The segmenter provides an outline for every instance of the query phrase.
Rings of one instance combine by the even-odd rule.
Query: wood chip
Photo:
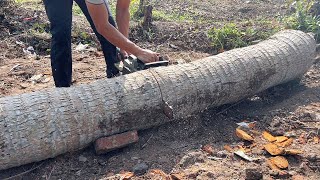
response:
[[[226,145],[224,147],[225,150],[232,153],[234,150],[230,147],[232,146]]]
[[[185,178],[185,174],[182,172],[178,172],[180,173],[174,173],[170,174],[170,175],[172,179],[173,180],[184,180]]]
[[[276,138],[276,142],[279,143],[281,143],[288,140],[288,137],[282,136],[277,136],[279,137],[274,137]]]
[[[278,166],[277,167],[271,159],[267,159],[267,163],[269,167],[273,170],[281,171],[281,170]]]
[[[275,156],[277,157],[273,157],[269,159],[269,160],[273,162],[273,164],[277,166],[277,167],[281,169],[285,169],[288,168],[289,164],[289,163],[285,157],[281,156]]]
[[[290,138],[289,139],[285,141],[280,143],[275,143],[280,147],[281,147],[285,148],[291,146],[293,142],[293,140],[294,139]]]
[[[266,131],[265,130],[262,134],[263,138],[269,141],[269,142],[273,142],[276,141],[276,138]]]
[[[254,140],[253,137],[252,137],[244,131],[240,129],[237,128],[236,131],[237,138],[238,137],[241,139],[248,141],[253,141]]]
[[[134,173],[132,172],[125,172],[120,174],[121,178],[121,179],[126,180],[130,180],[133,176],[134,178]]]
[[[254,161],[255,159],[252,158],[245,154],[246,153],[240,150],[237,151],[233,153],[240,157],[250,162]]]
[[[213,147],[210,145],[204,145],[201,149],[205,152],[211,155],[214,153]]]
[[[159,169],[155,169],[148,171],[151,173],[149,174],[159,175],[164,179],[170,179],[169,175],[166,174],[166,173]]]
[[[318,136],[315,136],[313,139],[313,140],[315,144],[319,144],[320,141]]]
[[[302,133],[299,137],[298,141],[299,141],[300,144],[306,144],[307,143],[306,138],[306,137],[305,133]]]
[[[265,145],[264,146],[265,150],[271,154],[272,155],[280,155],[284,153],[284,149],[280,147],[277,146],[277,145],[270,143]]]
[[[288,155],[296,155],[303,154],[303,151],[300,150],[290,149],[289,150],[285,150],[285,154]]]

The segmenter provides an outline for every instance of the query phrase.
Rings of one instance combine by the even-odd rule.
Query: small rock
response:
[[[106,177],[114,176],[115,174],[112,172],[110,172],[106,174]]]
[[[280,119],[276,118],[275,119],[274,118],[270,124],[270,126],[274,127],[278,127],[282,124],[281,123]]]
[[[248,180],[259,180],[263,178],[263,176],[260,168],[249,168],[245,169],[245,175],[246,173],[245,179]]]
[[[309,167],[307,162],[302,162],[299,167],[299,172],[303,173],[310,172],[311,171],[310,167]]]
[[[308,154],[307,155],[306,157],[309,161],[314,162],[315,162],[319,159],[317,155],[318,154],[312,153]]]
[[[297,172],[295,171],[290,171],[287,173],[291,176],[296,176],[297,174]]]
[[[134,174],[138,175],[142,175],[146,173],[149,167],[148,166],[146,163],[142,163],[135,165],[133,168],[133,170]]]
[[[252,154],[259,155],[265,155],[266,153],[266,151],[264,150],[258,149],[254,149],[253,151],[252,149]]]
[[[275,170],[270,170],[269,173],[271,176],[278,176],[279,175],[279,171]]]
[[[228,156],[229,152],[225,150],[221,151],[220,151],[215,154],[216,157],[222,158],[226,158]]]
[[[23,84],[19,84],[21,89],[25,89],[29,87],[30,85],[26,83],[21,83]]]
[[[82,156],[79,156],[78,160],[81,162],[87,162],[88,159],[85,157],[81,155]]]
[[[106,166],[107,164],[107,162],[103,160],[98,160],[98,164],[102,166]]]
[[[81,170],[80,170],[76,172],[77,177],[78,176],[81,176]]]
[[[137,157],[131,157],[131,160],[139,160],[141,158]]]
[[[201,152],[192,152],[186,155],[180,160],[179,165],[180,167],[184,168],[194,164],[198,162],[202,163],[205,162],[206,156]]]

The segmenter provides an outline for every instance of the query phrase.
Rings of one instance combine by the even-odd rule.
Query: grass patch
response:
[[[262,40],[266,39],[275,33],[281,30],[286,29],[291,29],[300,30],[306,32],[312,32],[315,38],[318,43],[320,42],[320,19],[319,15],[311,13],[316,10],[311,9],[316,1],[304,0],[300,0],[293,3],[293,7],[295,10],[292,14],[278,18],[278,20],[268,20],[264,19],[258,20],[251,20],[242,22],[230,23],[225,24],[222,28],[213,28],[208,31],[208,36],[212,43],[211,44],[213,48],[219,52],[223,52],[225,50],[247,46],[255,43],[255,41]]]
[[[315,14],[312,13],[312,8],[315,2],[317,1],[311,0],[301,0],[299,1],[295,1],[294,6],[295,12],[289,16],[283,17],[283,18],[279,20],[284,24],[285,28],[292,29],[300,30],[306,32],[310,32],[314,33],[315,38],[318,43],[320,42],[320,19],[319,15],[317,15],[318,12]]]
[[[244,47],[255,43],[262,40],[266,39],[276,32],[280,30],[280,28],[272,28],[273,22],[264,20],[266,21],[257,22],[251,21],[237,22],[238,26],[234,23],[226,23],[223,27],[219,28],[213,28],[208,31],[207,35],[211,42],[212,47],[219,52],[236,48]]]

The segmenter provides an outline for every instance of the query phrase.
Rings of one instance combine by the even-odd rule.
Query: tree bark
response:
[[[266,89],[302,76],[314,62],[316,47],[316,42],[312,36],[299,31],[289,30],[279,33],[267,40],[255,45],[225,52],[218,55],[199,60],[186,64],[175,65],[147,70],[111,79],[100,80],[90,84],[67,88],[60,88],[0,98],[0,169],[4,169],[54,157],[63,153],[80,149],[87,146],[99,137],[111,135],[132,130],[138,130],[160,125],[170,121],[162,112],[161,107],[163,94],[163,99],[173,106],[175,119],[177,120],[193,113],[201,112],[206,108],[234,102],[253,95]]]
[[[152,20],[152,14],[153,6],[151,5],[149,5],[145,7],[144,19],[142,23],[142,26],[144,30],[149,30],[150,26],[151,28]]]
[[[139,3],[138,9],[137,10],[134,15],[134,16],[139,18],[144,16],[144,10],[145,4],[145,0],[140,0]]]

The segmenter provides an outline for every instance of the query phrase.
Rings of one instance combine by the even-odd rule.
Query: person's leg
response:
[[[116,68],[114,64],[117,62],[117,56],[116,47],[108,41],[101,35],[98,33],[91,18],[84,0],[75,0],[76,2],[79,6],[89,22],[92,28],[101,44],[107,66],[107,77],[110,78],[115,76],[119,74],[119,72],[117,68]],[[116,25],[109,7],[107,4],[107,8],[109,12],[109,17],[106,17],[113,26],[116,27]]]
[[[71,36],[72,14],[72,8],[73,0],[43,0],[48,18],[50,22],[51,26],[50,30],[52,35],[51,46],[51,62],[52,72],[54,79],[56,87],[68,87],[71,85],[72,75],[72,65],[71,42]]]

